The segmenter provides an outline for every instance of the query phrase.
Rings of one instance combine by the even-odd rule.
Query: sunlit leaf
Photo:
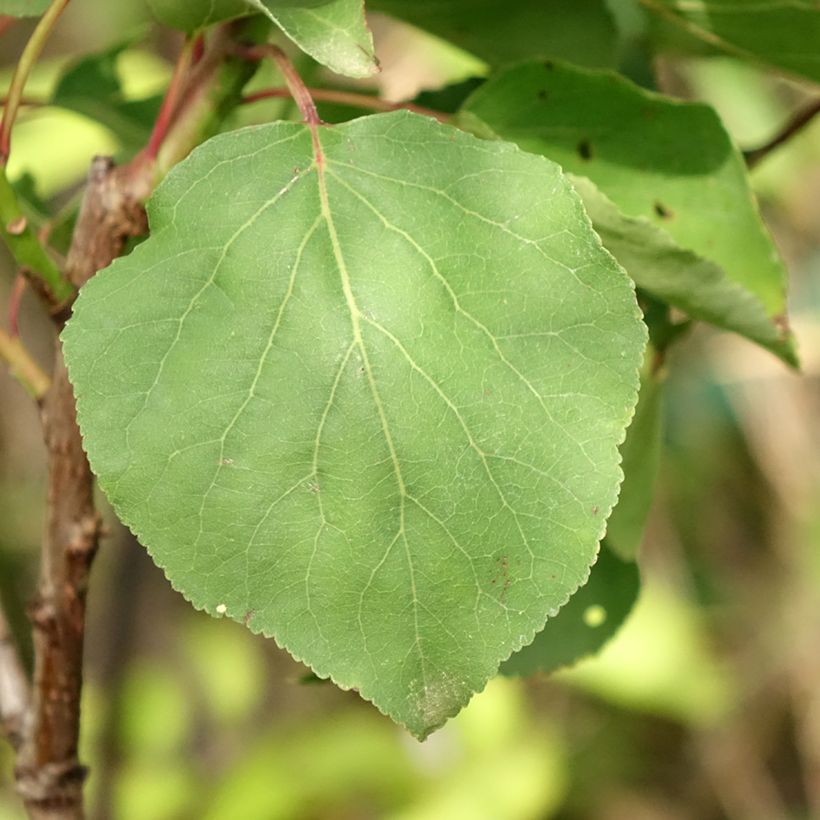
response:
[[[278,2],[274,0],[246,0],[250,6],[264,13],[274,22],[304,51],[319,62],[337,73],[356,78],[368,77],[378,71],[372,37],[364,15],[364,4],[362,0],[331,0],[327,2]]]
[[[323,676],[358,692],[422,737],[460,709],[512,652],[527,643],[586,577],[621,482],[618,448],[633,412],[645,334],[630,281],[594,235],[577,195],[554,164],[500,142],[485,142],[424,117],[401,112],[369,117],[331,128],[279,123],[224,134],[203,145],[173,171],[149,204],[152,237],[85,286],[63,337],[90,461],[117,512],[194,605],[266,633]]]
[[[743,161],[711,107],[684,103],[642,90],[615,74],[585,70],[550,61],[520,65],[491,79],[466,102],[466,112],[503,139],[513,140],[525,149],[545,155],[573,173],[588,178],[628,220],[618,224],[614,218],[609,221],[613,236],[643,255],[646,269],[662,258],[681,269],[694,262],[709,262],[711,267],[690,274],[710,288],[692,297],[712,312],[716,324],[745,332],[735,325],[756,324],[749,336],[768,345],[789,361],[794,357],[785,321],[785,268],[760,218],[748,184]],[[728,284],[735,284],[734,295],[749,294],[741,305],[726,303]],[[672,270],[658,270],[655,278],[666,280],[667,289],[674,286]],[[761,310],[770,326],[765,332],[758,328]],[[652,250],[639,247],[649,237]],[[738,321],[726,312],[744,313]]]

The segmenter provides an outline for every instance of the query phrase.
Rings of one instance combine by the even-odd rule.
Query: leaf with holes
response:
[[[476,131],[518,143],[523,149],[543,154],[573,173],[594,182],[583,194],[607,222],[607,242],[616,241],[658,286],[685,298],[687,288],[704,286],[688,300],[719,325],[741,332],[793,363],[796,359],[786,319],[785,268],[761,220],[747,180],[744,162],[712,109],[702,104],[685,103],[643,90],[614,73],[581,69],[552,61],[522,64],[490,79],[467,100],[462,118]],[[681,285],[679,273],[697,263],[691,284]],[[596,197],[595,186],[604,196]]]
[[[50,0],[0,0],[0,15],[7,15],[15,17],[33,17],[40,16],[49,5]]]
[[[556,165],[504,143],[483,141],[418,115],[401,112],[367,117],[333,128],[280,123],[231,132],[207,142],[170,173],[149,204],[151,237],[84,287],[63,337],[87,452],[105,493],[171,580],[197,607],[247,623],[344,688],[354,688],[421,738],[459,710],[512,652],[527,644],[586,578],[621,480],[617,449],[634,410],[645,333],[631,283],[594,234],[579,199]]]
[[[753,3],[746,3],[735,0],[641,0],[646,7],[683,27],[692,34],[732,54],[756,60],[820,83],[820,5],[814,0],[763,0]]]

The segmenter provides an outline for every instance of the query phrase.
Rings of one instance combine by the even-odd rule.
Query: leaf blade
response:
[[[279,3],[274,0],[245,0],[251,7],[265,14],[275,23],[306,53],[336,73],[355,78],[366,78],[379,71],[372,36],[365,18],[363,0],[332,0],[318,4]]]
[[[528,641],[585,577],[620,482],[617,447],[632,413],[645,334],[630,283],[593,235],[577,196],[554,165],[504,144],[490,144],[403,111],[318,130],[315,144],[307,126],[280,123],[220,136],[199,148],[167,178],[149,205],[153,236],[85,287],[63,336],[89,458],[119,516],[136,531],[175,585],[198,607],[243,621],[345,688],[353,688],[421,737],[459,710],[513,649]]]

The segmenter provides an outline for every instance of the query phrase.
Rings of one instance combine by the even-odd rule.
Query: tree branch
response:
[[[820,112],[820,98],[817,98],[795,113],[784,126],[770,141],[755,149],[744,152],[744,156],[748,169],[754,168],[770,153],[788,141],[811,122]]]
[[[29,700],[29,683],[19,658],[19,654],[0,600],[0,729],[14,748],[19,747],[23,720]]]

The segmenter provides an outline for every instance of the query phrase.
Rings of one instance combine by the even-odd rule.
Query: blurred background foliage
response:
[[[497,679],[458,717],[421,745],[355,695],[315,681],[282,651],[231,622],[208,619],[175,594],[138,544],[114,521],[92,577],[82,755],[92,768],[88,787],[93,818],[131,820],[275,820],[289,818],[432,820],[521,820],[552,817],[603,820],[763,819],[820,817],[820,311],[820,118],[751,173],[762,211],[791,272],[790,307],[804,369],[798,375],[749,342],[699,327],[669,356],[660,480],[640,556],[642,595],[627,623],[600,655],[551,676]],[[26,92],[37,101],[62,103],[27,108],[18,126],[10,173],[32,209],[71,213],[90,159],[101,152],[127,158],[142,142],[179,45],[176,35],[153,28],[142,0],[74,0]],[[763,144],[813,89],[714,52],[674,27],[645,15],[636,3],[612,1],[609,22],[590,39],[573,39],[576,62],[616,67],[643,85],[713,105],[742,149]],[[0,370],[0,589],[26,647],[25,603],[32,590],[43,515],[44,454],[36,414],[18,385]],[[407,26],[375,15],[372,20],[384,72],[366,89],[397,101],[487,73],[481,60]],[[21,311],[22,332],[29,346],[47,362],[50,328],[29,293]],[[0,87],[4,87],[31,23],[22,22],[0,36]],[[0,820],[22,818],[13,792],[10,751],[0,747]],[[291,103],[273,99],[241,110],[227,127],[289,115]],[[0,255],[0,307],[4,312],[13,277],[9,258]],[[333,84],[334,80],[306,62],[301,66],[311,82]],[[259,88],[277,83],[266,68],[252,83]],[[354,112],[327,108],[327,119],[350,117]]]

